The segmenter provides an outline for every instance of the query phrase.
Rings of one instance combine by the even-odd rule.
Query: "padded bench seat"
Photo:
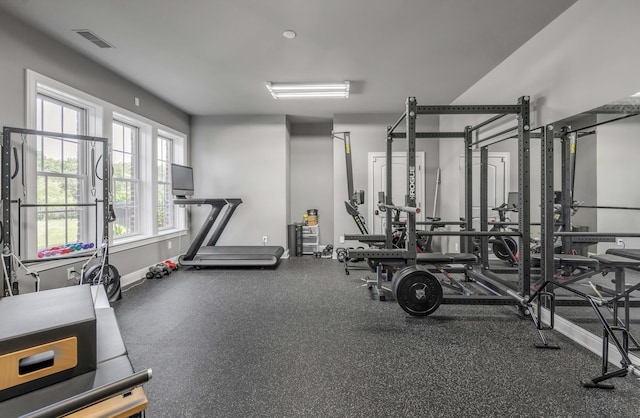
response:
[[[609,254],[636,260],[640,260],[640,249],[625,249],[615,248],[611,248],[606,251],[606,254]]]
[[[468,253],[416,253],[416,264],[461,264],[477,262],[477,258],[475,255]]]
[[[566,254],[554,254],[554,266],[566,266],[568,265],[578,267],[598,267],[599,263],[598,259],[578,255]],[[541,263],[541,254],[533,254],[531,257],[532,263],[534,267],[539,267]]]
[[[600,264],[604,265],[608,265],[614,267],[640,267],[640,260],[623,257],[616,255],[610,254],[606,254],[592,255],[591,257],[598,260]]]
[[[376,234],[345,234],[345,240],[348,241],[371,242],[380,242],[384,243],[386,239],[386,235]]]

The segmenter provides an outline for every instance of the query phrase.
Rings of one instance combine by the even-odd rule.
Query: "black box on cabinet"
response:
[[[96,352],[96,319],[90,285],[80,285],[8,297],[0,299],[0,317],[2,321],[0,325],[0,401],[8,399],[88,372],[95,371],[97,363]]]

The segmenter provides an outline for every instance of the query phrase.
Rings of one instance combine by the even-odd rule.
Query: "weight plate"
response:
[[[493,242],[492,250],[496,256],[500,259],[504,261],[510,261],[510,257],[509,253],[501,241]],[[512,238],[506,237],[505,240],[506,243],[509,248],[514,256],[517,252],[517,246],[516,242]]]
[[[436,311],[443,299],[443,290],[437,278],[427,271],[417,269],[415,266],[409,266],[399,271],[394,275],[392,285],[393,293],[402,309],[413,316],[426,316]]]
[[[94,285],[102,282],[104,286],[109,302],[115,302],[121,298],[121,290],[120,277],[119,273],[115,267],[109,264],[106,265],[103,275],[100,274],[101,268],[101,264],[96,264],[88,269],[85,273],[82,282],[85,284],[90,284]]]

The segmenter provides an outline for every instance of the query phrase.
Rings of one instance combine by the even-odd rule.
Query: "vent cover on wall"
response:
[[[94,33],[87,29],[75,29],[74,32],[93,43],[101,48],[114,48],[113,46],[99,37]]]

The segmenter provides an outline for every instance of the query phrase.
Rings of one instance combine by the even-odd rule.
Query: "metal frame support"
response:
[[[11,157],[12,148],[11,143],[11,134],[17,134],[35,136],[42,136],[98,142],[102,144],[102,242],[109,243],[110,201],[110,172],[111,162],[109,142],[107,138],[35,130],[9,127],[4,127],[3,132],[1,165],[2,163],[1,180],[1,197],[3,206],[2,215],[2,221],[4,226],[2,234],[3,243],[1,256],[5,257],[6,273],[10,278],[12,273],[10,261],[7,257],[14,251],[11,247],[11,174],[12,170]],[[0,298],[2,298],[8,290],[6,281],[2,279]],[[104,257],[105,266],[109,263],[107,251]],[[20,168],[24,171],[24,165]]]
[[[353,179],[352,158],[351,153],[350,132],[344,132],[345,152],[345,158],[347,174],[347,183],[348,195],[347,200],[353,203],[354,188],[353,183]]]
[[[416,148],[416,131],[417,103],[415,97],[408,97],[406,104],[406,127],[407,149],[407,193],[405,199],[405,206],[412,207],[416,207],[416,160],[415,156]],[[416,246],[417,242],[416,235],[416,218],[414,212],[407,212],[407,240],[406,247],[408,259],[415,263],[416,255]]]
[[[541,195],[541,256],[541,274],[544,281],[552,281],[554,278],[554,209],[554,144],[553,125],[549,125],[541,129],[541,170],[542,174]]]
[[[10,224],[6,222],[10,220],[10,202],[11,198],[10,194],[11,172],[11,128],[4,127],[3,131],[2,156],[2,176],[1,183],[2,191],[1,193],[3,205],[3,224],[4,226],[2,235],[3,243],[3,254],[11,253],[10,242],[11,244],[10,229]],[[0,292],[0,297],[4,296],[4,292]]]
[[[480,149],[480,223],[481,231],[488,231],[488,153],[489,155],[488,148],[486,145]],[[481,256],[481,263],[484,269],[488,269],[489,267],[488,252],[489,254],[488,246],[489,236],[481,236],[480,252]]]
[[[572,228],[571,223],[571,205],[573,201],[573,184],[572,161],[575,157],[574,150],[573,135],[570,131],[570,126],[564,126],[561,131],[561,166],[562,170],[561,185],[561,209],[562,231],[567,232],[571,232]],[[562,236],[562,253],[567,254],[571,253],[572,241],[572,236]]]
[[[518,99],[518,103],[520,107],[518,117],[518,175],[519,193],[518,197],[519,201],[519,230],[521,234],[519,241],[519,255],[520,259],[518,265],[518,284],[523,296],[528,296],[530,293],[530,269],[531,265],[530,242],[530,231],[531,227],[530,210],[530,103],[529,96],[523,96]]]
[[[472,140],[472,133],[471,126],[465,126],[464,145],[465,149],[464,153],[465,167],[465,213],[466,231],[473,231],[473,213],[472,208],[473,184],[472,169],[473,165],[472,154],[473,149]],[[466,239],[467,250],[473,250],[473,237],[469,236]]]
[[[392,169],[393,161],[392,157],[393,149],[393,138],[391,134],[393,129],[390,125],[387,128],[386,155],[386,187],[385,200],[384,204],[388,205],[392,205],[392,187],[393,183],[392,178]],[[385,248],[389,249],[393,249],[393,230],[392,226],[393,218],[391,210],[387,209],[386,214],[386,235]]]

